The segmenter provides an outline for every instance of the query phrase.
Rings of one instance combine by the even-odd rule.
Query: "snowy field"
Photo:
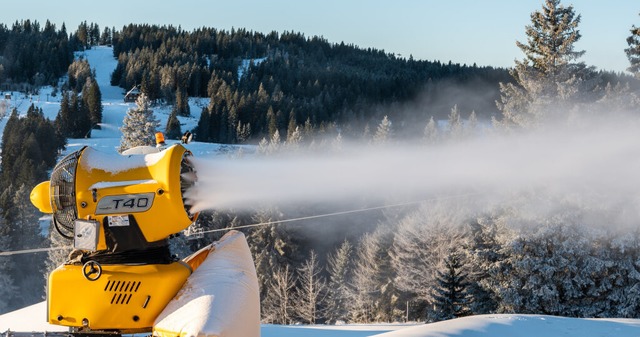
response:
[[[620,337],[640,336],[640,320],[628,319],[580,319],[535,315],[481,315],[429,324],[380,324],[366,325],[308,326],[300,325],[292,326],[262,325],[261,332],[263,337],[355,337],[374,336],[397,337],[442,337],[455,336],[466,337],[499,336],[545,337],[576,336],[586,337],[613,336]],[[97,79],[102,93],[104,107],[102,129],[92,131],[92,138],[76,139],[69,139],[66,152],[74,151],[86,145],[91,146],[102,151],[115,153],[120,141],[120,128],[127,110],[136,106],[134,103],[127,103],[123,101],[124,92],[122,88],[110,86],[110,75],[117,64],[109,47],[97,47],[81,54],[89,61],[91,68],[96,70]],[[46,309],[45,301],[37,304],[0,316],[0,333],[8,331],[66,331],[65,327],[50,325],[44,322]],[[16,107],[23,115],[32,103],[42,108],[46,116],[53,120],[59,110],[60,94],[53,98],[51,88],[43,88],[38,95],[27,96],[14,92],[9,106]],[[226,155],[235,151],[232,147],[195,141],[187,146],[196,156],[207,156]],[[202,107],[208,105],[208,99],[195,99],[190,99],[191,117],[179,117],[183,132],[195,128]],[[171,110],[171,106],[157,106],[152,108],[161,122],[161,127],[165,125]],[[5,117],[0,123],[0,132],[6,122]]]
[[[386,324],[325,326],[321,325],[309,326],[300,325],[296,326],[262,325],[261,330],[261,337],[364,337],[368,336],[385,337],[538,337],[601,337],[605,336],[626,337],[635,337],[640,336],[640,320],[634,319],[582,319],[537,315],[481,315],[428,324]],[[37,304],[0,316],[0,334],[8,330],[25,332],[68,331],[63,327],[47,324],[44,320],[46,309],[46,303],[42,302]]]

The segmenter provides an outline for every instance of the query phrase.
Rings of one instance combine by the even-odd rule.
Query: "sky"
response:
[[[221,29],[242,28],[265,33],[291,31],[304,33],[306,37],[321,36],[333,43],[343,42],[365,48],[375,48],[406,57],[412,56],[416,59],[500,67],[512,67],[515,59],[522,59],[524,55],[516,46],[516,41],[526,42],[525,26],[530,24],[530,13],[542,8],[543,0],[329,0],[316,1],[284,0],[161,0],[147,1],[113,0],[106,1],[48,0],[22,0],[5,3],[0,12],[0,22],[10,25],[17,20],[30,19],[43,23],[48,19],[59,27],[64,22],[69,30],[75,30],[81,21],[96,22],[102,29],[106,26],[119,28],[130,23],[142,23],[180,26],[187,30],[205,26]],[[640,26],[640,2],[633,0],[562,0],[563,5],[571,5],[582,18],[579,28],[583,37],[575,46],[587,52],[580,60],[601,70],[625,71],[629,64],[624,52],[627,38],[633,25]]]

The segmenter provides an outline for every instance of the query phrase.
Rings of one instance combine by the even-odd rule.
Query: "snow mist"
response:
[[[301,154],[265,156],[249,155],[239,159],[223,158],[197,158],[193,160],[198,176],[198,184],[187,193],[195,210],[216,209],[250,209],[264,205],[290,205],[332,203],[340,203],[357,200],[376,200],[382,202],[407,202],[470,194],[483,207],[505,203],[518,193],[540,192],[561,198],[572,198],[590,209],[625,204],[625,209],[635,210],[634,218],[639,219],[637,212],[640,206],[640,125],[629,121],[621,122],[608,120],[570,128],[560,127],[508,135],[486,130],[481,135],[464,140],[446,142],[438,145],[420,145],[418,140],[411,145],[380,146],[366,145],[343,145],[342,150],[333,154]]]

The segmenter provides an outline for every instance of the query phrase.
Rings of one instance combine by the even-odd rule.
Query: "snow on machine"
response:
[[[43,212],[52,214],[53,224],[60,234],[73,241],[74,250],[68,260],[49,275],[47,288],[47,319],[50,324],[68,326],[71,335],[95,335],[152,332],[154,336],[259,336],[259,293],[255,269],[244,235],[239,232],[230,232],[219,241],[181,260],[171,256],[167,238],[185,229],[196,220],[198,213],[192,213],[185,201],[185,191],[197,182],[195,170],[188,159],[193,155],[180,143],[162,150],[152,147],[138,148],[120,155],[105,154],[87,146],[65,157],[53,169],[50,180],[37,185],[31,193],[32,203]]]

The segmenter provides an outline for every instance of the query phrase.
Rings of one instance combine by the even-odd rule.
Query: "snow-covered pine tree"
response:
[[[456,140],[461,138],[463,133],[463,127],[460,113],[457,104],[452,107],[448,116],[448,135],[449,139]]]
[[[382,145],[388,143],[391,138],[392,134],[392,124],[387,115],[385,115],[379,124],[373,137],[373,143],[378,145]]]
[[[302,133],[299,126],[295,126],[295,127],[294,131],[289,133],[288,137],[285,143],[285,147],[290,150],[294,151],[298,150],[303,139],[302,137]]]
[[[631,34],[627,39],[627,43],[630,47],[624,50],[630,62],[630,66],[626,69],[632,73],[638,78],[640,78],[640,28],[633,25],[630,30]]]
[[[263,155],[267,155],[269,152],[269,143],[266,138],[263,137],[259,143],[256,151],[259,154]]]
[[[390,264],[389,253],[394,235],[389,228],[379,227],[372,233],[366,233],[361,239],[358,245],[353,274],[351,291],[349,308],[350,320],[357,323],[378,322],[390,322],[398,320],[402,317],[402,313],[398,310],[398,293],[393,280],[395,276]]]
[[[638,300],[640,296],[640,267],[638,263],[640,259],[640,230],[636,228],[630,230],[617,232],[615,236],[607,235],[600,235],[598,240],[594,240],[593,250],[597,249],[594,255],[602,257],[599,262],[593,270],[599,276],[586,292],[593,298],[591,308],[599,311],[595,317],[611,317],[640,318],[640,304]]]
[[[365,323],[374,321],[375,303],[379,296],[379,290],[382,285],[380,268],[382,264],[379,263],[381,249],[378,237],[370,233],[366,233],[360,240],[357,247],[357,254],[355,263],[351,290],[349,308],[350,321],[357,323]]]
[[[470,304],[470,309],[473,314],[487,314],[496,312],[499,300],[493,291],[494,287],[494,277],[493,272],[499,274],[503,271],[496,267],[505,257],[502,245],[506,237],[512,233],[506,228],[505,222],[499,211],[495,211],[482,215],[469,222],[468,227],[465,231],[467,238],[466,260],[468,261],[468,275],[469,285],[468,290],[469,294],[473,300]]]
[[[289,324],[293,323],[294,288],[296,282],[294,274],[289,270],[289,266],[287,266],[277,268],[274,273],[273,270],[269,275],[269,279],[268,286],[266,290],[266,297],[264,297],[261,304],[262,319],[268,323],[277,324]]]
[[[426,144],[432,145],[437,143],[439,135],[438,129],[434,119],[432,115],[425,127],[423,134],[423,138]]]
[[[321,270],[315,251],[311,250],[310,256],[301,266],[297,268],[297,277],[299,285],[295,291],[294,311],[297,317],[309,324],[316,324],[319,319],[324,318],[325,313],[324,304],[326,297],[327,288],[325,279],[321,275]]]
[[[608,82],[605,87],[603,96],[590,107],[595,110],[596,113],[601,112],[606,112],[609,114],[635,112],[640,104],[640,99],[636,93],[631,90],[629,83],[624,83],[618,82],[615,86]]]
[[[354,291],[350,289],[353,264],[352,260],[353,248],[350,242],[345,240],[335,252],[329,255],[327,264],[328,278],[328,289],[330,289],[327,295],[326,306],[326,314],[327,320],[331,323],[335,323],[338,321],[346,321],[348,318],[348,311],[349,295]]]
[[[501,99],[497,104],[502,113],[501,125],[508,128],[515,127],[531,128],[547,120],[552,120],[560,116],[566,116],[571,112],[577,96],[583,84],[582,80],[590,70],[581,62],[575,62],[585,51],[575,51],[575,44],[581,37],[578,27],[581,17],[576,15],[572,6],[564,7],[559,0],[545,0],[542,9],[531,14],[531,25],[526,26],[527,43],[516,42],[525,55],[524,59],[517,62],[510,72],[516,83],[500,83]]]
[[[391,253],[392,265],[396,273],[395,284],[399,289],[413,296],[420,305],[430,309],[434,302],[432,289],[436,286],[436,279],[440,264],[453,249],[465,245],[461,227],[463,221],[454,205],[443,202],[424,206],[401,219],[395,232]],[[428,311],[421,318],[426,320],[433,315]]]
[[[580,213],[573,210],[567,210],[567,205],[558,205],[561,211],[542,217],[525,217],[518,215],[512,220],[518,220],[524,226],[517,235],[512,237],[503,245],[505,258],[497,264],[491,272],[494,292],[500,300],[497,311],[508,313],[526,313],[545,314],[576,317],[587,308],[593,305],[593,300],[584,293],[600,276],[591,274],[599,270],[594,260],[590,258],[590,249],[592,240],[579,225]]]
[[[287,128],[287,141],[292,138],[292,134],[296,131],[298,126],[297,124],[295,111],[292,109],[289,114],[289,122]]]
[[[273,134],[269,143],[268,149],[267,153],[271,154],[276,153],[280,150],[281,144],[281,140],[279,131],[276,128],[276,130]]]
[[[467,275],[464,271],[463,259],[461,254],[455,251],[451,251],[446,257],[437,273],[436,280],[436,284],[433,290],[434,307],[437,320],[443,320],[466,316],[470,314],[469,306],[470,302],[470,297],[467,291],[468,284],[467,279]]]
[[[151,146],[155,144],[155,133],[161,123],[156,118],[153,111],[150,106],[150,102],[144,94],[141,94],[136,101],[136,108],[129,109],[123,121],[123,125],[120,129],[123,135],[121,141],[118,151],[120,152],[138,146]]]
[[[292,260],[294,259],[298,260],[296,254],[298,251],[298,247],[293,241],[291,235],[285,226],[280,226],[271,225],[255,227],[247,234],[247,238],[258,276],[258,281],[261,291],[261,300],[266,301],[271,284],[272,274],[277,270],[281,270],[287,266],[293,265]],[[265,223],[277,220],[281,214],[276,208],[265,208],[257,209],[251,220],[254,223]]]

